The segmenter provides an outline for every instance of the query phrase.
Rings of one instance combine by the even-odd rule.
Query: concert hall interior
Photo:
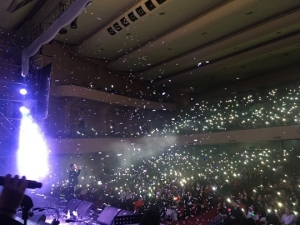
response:
[[[44,215],[43,223],[50,224],[58,218],[61,224],[127,224],[116,220],[131,216],[132,224],[156,224],[155,215],[159,216],[162,224],[261,224],[300,225],[300,163],[300,63],[300,0],[88,0],[1,0],[0,9],[0,160],[1,176],[8,174],[18,174],[43,184],[42,188],[27,189],[25,194],[32,198],[34,216],[28,220],[34,225]],[[287,216],[293,216],[292,223],[286,223]],[[241,211],[240,220],[237,215],[237,207]],[[18,211],[16,218],[21,218]]]

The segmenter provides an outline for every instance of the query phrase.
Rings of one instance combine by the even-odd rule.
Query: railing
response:
[[[134,107],[146,109],[165,110],[176,110],[176,104],[170,103],[166,103],[151,101],[129,97],[101,91],[96,90],[72,85],[61,85],[57,86],[51,87],[50,91],[50,95],[57,97],[74,97],[87,99],[95,101],[104,102],[114,104]]]
[[[82,139],[59,139],[47,138],[47,142],[52,153],[57,154],[72,154],[76,149],[76,153],[89,153],[103,151],[112,151],[129,150],[132,148],[139,149],[137,148],[146,149],[170,148],[172,146],[201,145],[212,145],[230,143],[252,142],[267,141],[300,139],[300,133],[298,133],[300,125],[290,126],[270,128],[255,129],[238,131],[233,131],[213,133],[178,136],[165,136],[155,137],[133,138],[104,138]]]
[[[56,20],[69,8],[72,3],[76,1],[77,0],[63,0],[59,2],[59,3],[52,11],[39,25],[35,26],[31,23],[30,22],[26,22],[17,33],[17,37],[15,41],[18,42],[18,46],[22,46],[22,48],[25,48],[31,45],[46,29],[50,27],[52,23]]]

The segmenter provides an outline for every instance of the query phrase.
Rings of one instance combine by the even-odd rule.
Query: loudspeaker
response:
[[[69,201],[63,211],[65,213],[67,213],[69,210],[71,214],[72,212],[77,210],[76,209],[78,206],[82,201],[77,199],[73,199]]]
[[[134,212],[133,212],[129,210],[124,210],[124,209],[120,211],[117,216],[125,216],[134,215]]]
[[[122,209],[120,209],[113,207],[106,207],[103,211],[99,216],[97,220],[101,225],[112,225],[115,217],[116,217],[121,210]]]
[[[133,212],[128,210],[124,210],[113,207],[106,207],[103,211],[99,216],[97,220],[101,225],[114,225],[114,221],[115,217],[120,216],[124,216],[133,215]]]
[[[76,209],[76,210],[78,214],[78,216],[85,217],[85,216],[89,216],[89,214],[93,214],[93,210],[95,212],[97,209],[95,205],[93,203],[85,201],[81,201],[83,202],[80,202]]]
[[[38,93],[37,100],[37,118],[40,119],[46,119],[48,115],[49,96],[50,88],[50,83],[52,67],[52,64],[49,64],[38,70],[37,74],[39,75],[37,76],[38,82],[38,86],[37,95]]]

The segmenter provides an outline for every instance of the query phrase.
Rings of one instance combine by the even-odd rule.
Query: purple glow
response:
[[[30,115],[24,115],[21,121],[19,139],[19,146],[17,155],[18,167],[18,173],[21,175],[25,175],[28,179],[32,179],[39,180],[43,178],[47,175],[49,170],[48,159],[48,150],[43,136],[37,124],[35,123]]]
[[[28,115],[30,112],[30,110],[24,106],[22,106],[21,108],[20,106],[20,111],[22,114],[23,115]]]
[[[23,88],[21,89],[20,90],[20,94],[25,95],[27,94],[27,90]]]

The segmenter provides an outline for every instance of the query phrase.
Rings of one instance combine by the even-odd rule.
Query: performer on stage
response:
[[[81,170],[81,168],[80,166],[77,171],[77,167],[76,164],[72,163],[71,165],[70,163],[69,180],[69,192],[70,196],[68,197],[73,198],[74,198],[74,194],[76,189],[76,187],[78,184],[78,178],[80,174]]]

